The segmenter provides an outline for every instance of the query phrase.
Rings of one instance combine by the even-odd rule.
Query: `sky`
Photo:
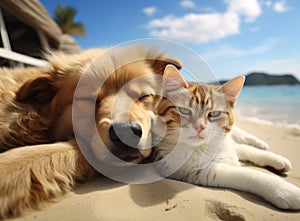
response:
[[[277,74],[293,73],[300,80],[300,0],[294,0],[163,0],[131,0],[123,1],[111,0],[107,1],[99,0],[40,0],[53,17],[56,5],[73,6],[78,10],[75,20],[85,23],[86,29],[86,36],[74,38],[83,49],[95,47],[104,47],[117,45],[132,40],[144,38],[160,38],[177,42],[184,45],[198,54],[204,59],[218,79],[226,79],[256,71]]]

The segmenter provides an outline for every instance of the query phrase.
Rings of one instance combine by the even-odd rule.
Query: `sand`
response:
[[[191,221],[196,220],[230,220],[234,221],[247,220],[291,220],[300,221],[300,211],[296,212],[279,210],[268,203],[261,198],[254,195],[242,192],[224,189],[200,187],[177,181],[166,179],[151,184],[135,185],[128,185],[111,180],[100,175],[95,177],[87,183],[79,186],[72,192],[68,194],[61,200],[48,206],[44,209],[40,211],[30,211],[24,216],[13,220],[25,221],[34,220],[52,221],[55,220],[73,221],[77,220],[92,221],[99,220],[103,221],[134,220],[170,220],[174,221],[179,220],[187,220]],[[266,141],[270,146],[269,150],[287,157],[292,162],[293,168],[284,178],[300,187],[300,130],[268,125],[259,124],[242,120],[238,120],[238,125],[242,128]]]

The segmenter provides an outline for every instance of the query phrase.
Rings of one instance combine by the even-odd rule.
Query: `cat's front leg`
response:
[[[246,144],[250,145],[259,149],[266,150],[269,148],[268,144],[255,136],[249,133],[234,125],[231,130],[231,136],[234,141],[241,144]]]
[[[214,163],[208,168],[201,170],[200,175],[196,181],[196,184],[199,184],[214,187],[218,187],[229,188],[233,189],[252,193],[260,196],[277,207],[283,209],[300,210],[300,188],[292,184],[287,182],[279,177],[249,168],[232,166],[227,164],[219,163]]]
[[[239,160],[248,161],[262,167],[269,166],[275,169],[279,172],[286,172],[290,170],[292,166],[291,165],[290,161],[286,158],[277,154],[273,153],[269,151],[265,151],[258,149],[254,148],[251,146],[243,144],[235,144],[234,147],[238,156]]]

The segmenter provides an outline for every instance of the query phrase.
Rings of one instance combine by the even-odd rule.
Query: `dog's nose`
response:
[[[109,130],[109,134],[110,138],[114,145],[118,147],[127,146],[132,147],[136,147],[139,142],[142,135],[142,129],[140,125],[136,122],[128,122],[124,123],[113,123]]]

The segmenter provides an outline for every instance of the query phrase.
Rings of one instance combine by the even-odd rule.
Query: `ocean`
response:
[[[261,123],[277,125],[300,129],[300,86],[244,86],[237,101],[236,105],[236,109],[237,117]]]

